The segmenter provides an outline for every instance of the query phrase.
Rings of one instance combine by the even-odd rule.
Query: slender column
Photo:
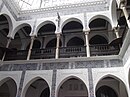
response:
[[[29,60],[31,55],[31,52],[35,38],[35,36],[31,36],[31,41],[30,46],[28,51],[27,60]]]
[[[114,28],[114,31],[116,35],[116,38],[119,38],[119,35],[118,30],[115,26]]]
[[[124,2],[121,2],[121,8],[123,12],[127,22],[129,29],[130,27],[130,21],[128,19],[129,16],[125,6]]]
[[[57,40],[56,49],[55,58],[58,59],[59,57],[59,51],[60,39],[60,33],[58,33],[57,35],[56,33]]]
[[[87,57],[90,57],[90,52],[89,41],[88,37],[90,30],[86,30],[85,32],[84,30],[85,35],[86,45],[86,49]]]
[[[7,41],[6,48],[8,48],[10,44],[11,40],[11,37],[9,37]],[[4,61],[6,53],[6,51],[5,51],[2,58],[2,61]]]

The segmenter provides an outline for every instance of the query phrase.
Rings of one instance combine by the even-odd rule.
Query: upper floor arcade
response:
[[[118,55],[121,49],[130,26],[129,17],[129,2],[128,0],[126,6],[123,6],[124,2],[120,4],[121,6],[119,9],[116,5],[116,9],[109,12],[108,11],[104,12],[93,13],[79,14],[72,15],[60,16],[60,13],[57,13],[57,17],[50,18],[44,19],[39,19],[24,21],[19,21],[14,25],[13,21],[9,15],[5,14],[1,14],[0,17],[0,34],[1,39],[0,43],[1,51],[1,60],[18,60],[41,59],[60,58],[81,57],[102,56],[114,55]],[[111,3],[115,3],[114,1]],[[117,4],[112,4],[115,5]]]

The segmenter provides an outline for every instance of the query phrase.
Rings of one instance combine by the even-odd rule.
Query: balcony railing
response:
[[[27,59],[27,55],[28,51],[26,50],[8,50],[7,52],[6,50],[6,55],[5,60],[26,60]]]
[[[61,47],[59,51],[60,51],[59,57],[61,58],[65,58],[76,57],[82,57],[86,56],[86,48],[84,46],[81,46],[77,47]]]
[[[119,52],[119,48],[120,50],[119,45],[113,45],[115,46],[107,45],[92,45],[91,44],[90,49],[91,56],[99,56],[112,55],[117,55]]]
[[[48,48],[46,49],[32,49],[31,58],[32,59],[48,59],[55,58],[55,48]]]
[[[90,48],[90,52],[91,56],[100,56],[113,55],[117,55],[119,53],[119,49],[120,49],[118,45],[116,46],[115,44],[114,46],[108,45],[91,45]],[[76,46],[74,47],[60,47],[59,50],[59,58],[64,58],[79,57],[86,57],[86,47],[84,46]],[[32,50],[30,59],[50,59],[55,58],[55,54],[56,48],[49,48],[45,49],[34,49]],[[27,58],[28,51],[26,50],[8,50],[7,52],[6,50],[6,55],[5,60],[26,60]]]

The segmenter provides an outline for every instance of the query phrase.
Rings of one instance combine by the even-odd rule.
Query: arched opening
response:
[[[107,77],[106,77],[99,81],[96,87],[96,97],[128,97],[128,94],[127,93],[125,84],[119,79],[115,77],[109,77],[111,76]]]
[[[56,48],[56,44],[57,40],[56,38],[51,40],[47,43],[46,48]],[[60,40],[60,48],[62,44]]]
[[[49,87],[45,89],[44,89],[41,94],[40,97],[49,97],[50,96],[50,92]]]
[[[98,44],[108,44],[107,40],[102,36],[98,35],[95,35],[95,36],[91,38],[89,42],[91,45]]]
[[[41,42],[38,40],[34,40],[33,46],[32,49],[40,49],[41,45]],[[30,46],[30,42],[26,49],[27,50],[28,50]]]
[[[117,32],[116,35],[114,30],[112,30],[112,25],[111,27],[110,21],[107,17],[103,16],[99,16],[103,18],[96,18],[96,16],[94,17],[92,17],[97,19],[92,20],[89,25],[90,29],[90,33],[89,36],[92,37],[89,41],[90,45],[91,44],[90,46],[91,56],[101,56],[106,55],[104,56],[109,55],[116,55],[118,54],[120,49],[119,46],[119,42],[114,39],[117,39],[118,35],[120,38],[120,34],[119,36]],[[97,17],[99,17],[98,15]]]
[[[25,50],[26,49],[25,44],[26,46],[26,42],[27,44],[29,40],[30,42],[30,36],[29,35],[31,32],[31,26],[30,25],[26,25],[26,26],[21,27],[23,28],[18,29],[18,30],[15,35],[13,40],[11,42],[9,47],[10,49],[21,50]]]
[[[109,23],[105,20],[101,18],[98,18],[90,22],[89,26],[92,30],[95,29],[100,29],[104,28],[105,29],[108,24]]]
[[[67,20],[63,23],[65,25],[62,25],[62,41],[63,45],[62,43],[62,48],[60,48],[60,57],[63,58],[78,57],[86,56],[86,52],[84,44],[84,40],[85,38],[83,32],[83,27],[82,22],[78,19],[75,18],[75,19],[72,18]]]
[[[31,83],[26,92],[25,97],[50,97],[50,90],[48,85],[46,81],[42,79],[39,79],[35,80],[35,81]]]
[[[1,38],[0,43],[0,58],[1,60],[3,56],[3,52],[5,52],[6,48],[5,50],[7,43],[7,36],[9,32],[9,23],[6,17],[7,16],[1,15],[0,16],[0,40]]]
[[[56,27],[53,23],[49,23],[45,25],[44,25],[40,28],[38,32],[38,36],[40,37],[48,35],[51,35],[55,33]]]
[[[9,49],[6,53],[5,60],[25,60],[27,57],[27,53],[28,51],[26,49],[27,44],[30,42],[30,38],[29,34],[31,33],[31,26],[27,24],[26,25],[22,24],[23,25],[18,26],[15,30],[18,28],[19,28],[15,34],[14,39],[12,39],[9,45]]]
[[[86,86],[83,81],[80,80],[76,78],[71,78],[69,79],[62,84],[59,89],[58,93],[58,97],[88,97],[88,92]]]
[[[71,39],[70,39],[67,44],[67,46],[84,46],[84,42],[81,38],[75,37]]]
[[[95,36],[91,39],[93,40],[97,40],[95,42],[97,41],[98,42],[94,44],[99,44],[97,43],[102,44],[106,43],[104,44],[108,43],[114,39],[116,38],[114,37],[116,37],[114,32],[112,31],[111,33],[112,26],[111,28],[111,24],[106,20],[101,18],[97,18],[93,20],[92,20],[89,25],[90,29],[90,34],[88,35],[93,36]],[[104,36],[109,39],[107,39],[107,40],[103,37]],[[101,36],[102,34],[103,36]]]
[[[65,33],[69,33],[73,32],[74,33],[78,32],[82,32],[83,27],[82,24],[76,21],[71,21],[64,25],[63,29],[62,27],[62,32]]]
[[[53,47],[56,47],[56,37],[55,33],[56,27],[54,23],[49,21],[50,22],[46,21],[48,22],[45,22],[39,25],[39,27],[37,29],[39,28],[37,35],[38,37],[35,39],[40,40],[40,45],[39,42],[37,45],[36,43],[37,47],[39,45],[40,47],[40,49],[36,47],[37,48],[33,49],[31,56],[31,59],[43,59],[54,58],[55,52],[55,48]],[[33,45],[35,46],[35,44]],[[50,40],[52,41],[49,41]]]
[[[42,41],[41,45],[42,44],[45,49],[46,42],[47,44],[48,39],[56,38],[55,32],[56,28],[57,27],[53,24],[55,23],[49,22],[51,23],[48,23],[44,25],[38,30],[38,35],[37,33],[38,37],[36,38]],[[52,44],[53,46],[56,44]],[[55,43],[55,42],[56,41],[52,42]]]
[[[11,79],[9,79],[3,83],[2,84],[0,87],[0,97],[16,97],[17,89],[17,88],[16,84],[14,80],[10,78]]]
[[[97,90],[96,95],[96,97],[118,97],[116,93],[111,87],[107,86],[102,86]]]

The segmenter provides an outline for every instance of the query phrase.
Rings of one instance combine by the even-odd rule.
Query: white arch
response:
[[[46,82],[50,90],[51,90],[48,83],[47,82],[45,78],[44,80],[43,78],[38,76],[39,77],[35,77],[30,80],[25,86],[23,89],[22,96],[23,97],[25,97],[27,90],[32,83],[38,80],[38,79],[43,79],[44,82],[45,81]]]
[[[47,20],[37,25],[36,29],[34,33],[34,35],[36,35],[37,36],[39,29],[43,26],[47,24],[52,24],[56,27],[55,23],[53,21]]]
[[[109,22],[109,23],[112,27],[112,24],[110,18],[108,16],[97,14],[98,15],[94,15],[89,19],[88,23],[88,27],[90,23],[94,20],[99,18],[102,19],[107,20],[105,21]]]
[[[19,30],[24,27],[26,26],[30,26],[31,28],[32,31],[32,29],[31,25],[27,23],[24,23],[19,25],[14,29],[13,29],[12,33],[13,31],[12,36],[13,40],[15,35],[17,33],[18,31]],[[31,30],[30,32],[31,34]]]
[[[8,87],[10,96],[12,97],[12,96],[16,96],[18,88],[17,88],[17,85],[14,79],[12,77],[7,77],[1,80],[0,82],[0,86],[2,86],[3,84],[6,83]],[[8,81],[10,81],[10,80],[13,81],[14,84],[12,85],[12,84],[8,83]],[[7,82],[7,83],[6,83]]]
[[[8,22],[9,26],[9,31],[7,37],[9,34],[10,33],[11,33],[13,28],[13,24],[11,18],[8,14],[3,13],[1,14],[0,15],[1,15],[5,16]]]
[[[63,84],[64,83],[68,80],[72,78],[75,78],[83,82],[86,88],[88,94],[88,89],[84,81],[80,78],[76,76],[69,76],[65,78],[61,81],[56,90],[56,97],[58,97],[58,95],[60,88]]]
[[[101,81],[105,78],[110,77],[120,82],[122,82],[125,88],[126,92],[127,92],[127,88],[124,81],[117,77],[117,76],[111,74],[107,74],[99,78],[98,82],[96,83],[95,92],[96,93],[97,87],[100,82]],[[115,90],[118,95],[119,96],[118,92],[117,92],[118,91],[113,88]],[[128,92],[127,95],[128,97]],[[112,88],[112,87],[111,86],[111,88]],[[95,94],[95,95],[96,95],[97,94]]]

